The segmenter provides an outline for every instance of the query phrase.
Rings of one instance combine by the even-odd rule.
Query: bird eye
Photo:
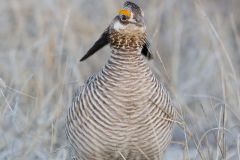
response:
[[[121,19],[122,21],[126,21],[128,19],[127,16],[123,15],[121,15]]]

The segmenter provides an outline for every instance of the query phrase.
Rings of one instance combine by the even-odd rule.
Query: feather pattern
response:
[[[141,49],[132,50],[127,52],[113,49],[111,57],[101,71],[91,77],[83,87],[76,95],[73,101],[73,104],[68,113],[67,120],[67,134],[71,144],[75,151],[78,158],[82,160],[121,160],[123,155],[127,159],[146,159],[159,160],[170,141],[173,121],[175,114],[172,102],[166,90],[162,84],[158,82],[140,53]]]
[[[174,106],[166,89],[156,78],[149,67],[144,57],[150,58],[151,54],[145,32],[142,19],[143,13],[137,5],[129,3],[125,3],[125,7],[131,7],[134,16],[140,16],[139,24],[135,25],[130,23],[121,24],[118,15],[113,22],[81,60],[84,60],[109,43],[112,50],[112,54],[103,68],[98,72],[90,77],[78,90],[73,99],[72,105],[69,109],[66,121],[66,133],[69,141],[74,151],[77,160],[120,160],[124,159],[129,160],[158,160],[162,158],[163,154],[171,140],[171,133],[175,116]],[[117,27],[113,28],[117,21]]]

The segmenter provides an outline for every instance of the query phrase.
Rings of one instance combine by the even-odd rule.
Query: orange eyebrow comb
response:
[[[120,9],[118,13],[122,15],[124,15],[128,17],[131,17],[131,12],[130,11],[125,9],[121,9],[121,11]]]

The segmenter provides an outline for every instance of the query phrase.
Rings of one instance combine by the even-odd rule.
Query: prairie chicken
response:
[[[111,56],[104,67],[100,71],[89,78],[85,84],[76,94],[73,100],[73,103],[68,112],[66,129],[68,138],[78,160],[144,160],[146,159],[157,160],[161,159],[164,151],[171,140],[171,132],[175,115],[173,105],[169,96],[165,88],[155,77],[149,67],[144,57],[151,58],[149,44],[145,34],[145,26],[143,18],[143,12],[136,4],[127,1],[109,26],[95,43],[93,46],[81,60],[82,61],[86,59],[104,46],[110,44],[112,51]]]

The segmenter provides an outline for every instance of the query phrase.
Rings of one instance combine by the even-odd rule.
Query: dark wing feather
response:
[[[85,60],[89,57],[91,56],[99,50],[109,43],[109,33],[107,28],[102,35],[100,37],[88,51],[80,60],[80,61],[84,61]]]
[[[149,58],[149,60],[153,58],[152,55],[150,48],[150,44],[148,40],[147,39],[146,37],[145,42],[141,51],[142,56],[143,54],[148,60]]]

